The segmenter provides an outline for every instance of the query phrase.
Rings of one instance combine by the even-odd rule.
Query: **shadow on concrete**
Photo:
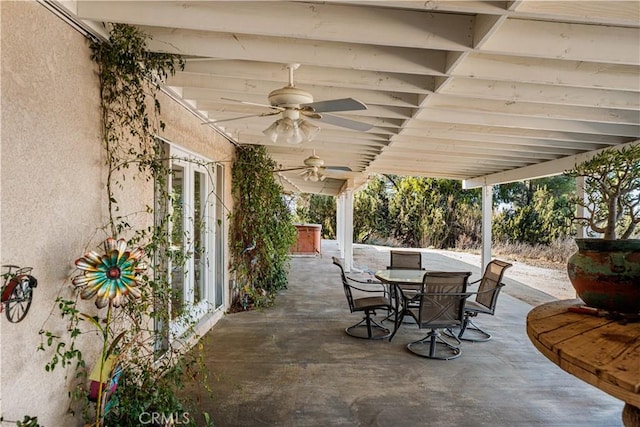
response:
[[[349,313],[337,270],[330,257],[338,254],[336,242],[324,241],[322,257],[297,257],[292,259],[288,289],[280,293],[274,306],[267,309],[226,315],[203,339],[204,362],[211,373],[209,384],[213,391],[211,398],[195,384],[189,384],[185,392],[197,401],[198,412],[209,412],[216,426],[544,426],[621,426],[620,415],[623,403],[563,371],[545,358],[531,344],[525,332],[525,318],[532,306],[507,293],[501,294],[496,315],[479,318],[477,322],[493,334],[493,340],[483,343],[462,343],[462,357],[448,362],[420,358],[408,352],[406,344],[427,334],[413,325],[403,325],[392,342],[360,340],[346,335],[343,329],[359,320],[359,315]],[[460,262],[444,256],[430,256],[428,265],[434,269],[469,270],[478,278],[478,266],[467,265],[461,269]],[[380,257],[380,264],[367,266],[371,269],[385,268],[389,254]],[[357,253],[368,248],[356,248],[355,259],[362,255]]]

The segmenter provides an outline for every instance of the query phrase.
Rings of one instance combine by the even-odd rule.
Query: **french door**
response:
[[[172,256],[169,262],[169,274],[172,291],[170,306],[171,332],[174,336],[182,335],[190,325],[197,321],[214,306],[218,289],[213,285],[216,274],[216,254],[216,218],[215,177],[216,171],[198,158],[171,146],[171,173],[169,178],[170,230],[170,240]]]

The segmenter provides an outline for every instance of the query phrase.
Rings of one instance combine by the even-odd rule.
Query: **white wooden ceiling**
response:
[[[274,159],[285,168],[299,166],[314,150],[328,165],[348,166],[355,172],[327,173],[330,178],[318,183],[304,182],[296,172],[285,173],[285,188],[334,195],[345,185],[357,185],[373,172],[460,179],[469,187],[558,173],[592,151],[640,139],[640,1],[428,1],[205,1],[183,2],[161,1],[82,1],[68,5],[80,20],[134,24],[150,35],[149,49],[183,55],[188,61],[185,70],[169,80],[169,86],[205,118],[217,120],[267,112],[265,108],[224,100],[230,98],[268,105],[267,93],[288,84],[287,63],[302,64],[295,74],[295,85],[312,93],[316,101],[352,97],[366,103],[368,110],[334,114],[374,125],[368,132],[358,132],[321,123],[321,133],[311,142],[295,145],[269,142],[261,132],[277,117],[258,117],[222,122],[223,130],[239,143],[265,144]]]

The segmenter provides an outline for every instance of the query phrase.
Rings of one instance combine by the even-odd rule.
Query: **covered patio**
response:
[[[353,195],[373,174],[395,174],[460,180],[464,189],[481,188],[483,200],[482,266],[491,259],[491,203],[493,185],[557,175],[609,147],[618,149],[639,141],[639,3],[635,1],[426,1],[277,1],[119,2],[117,7],[106,1],[57,2],[42,0],[43,4],[71,20],[80,30],[106,40],[111,23],[133,24],[150,36],[147,46],[152,51],[182,55],[187,66],[169,78],[163,90],[211,128],[235,143],[264,145],[278,166],[277,175],[286,192],[337,195],[340,220],[337,239],[343,243],[345,270],[351,270]]]
[[[336,241],[323,241],[321,257],[292,257],[288,289],[282,292],[272,308],[226,315],[203,339],[204,361],[211,374],[208,382],[213,392],[212,398],[191,383],[185,392],[196,399],[200,411],[209,413],[216,426],[324,426],[333,425],[392,426],[585,426],[620,426],[623,403],[559,369],[533,347],[525,332],[525,317],[533,306],[518,298],[522,292],[542,301],[550,297],[507,277],[507,287],[500,297],[496,317],[486,316],[478,321],[495,335],[491,341],[483,343],[463,343],[462,357],[449,361],[435,361],[417,357],[406,350],[406,344],[427,334],[410,325],[403,325],[392,342],[360,340],[346,335],[343,329],[358,320],[358,315],[349,313],[336,266],[332,265],[331,256],[340,256]],[[472,281],[479,277],[479,268],[436,253],[425,253],[424,258],[427,268],[472,271]],[[363,260],[380,259],[380,265],[366,265],[371,270],[384,268],[389,255],[358,244],[354,249],[354,264],[360,267]]]
[[[202,331],[216,324],[203,341],[213,399],[191,387],[185,392],[200,399],[197,412],[209,412],[217,425],[542,425],[620,425],[622,403],[556,368],[532,347],[525,333],[525,316],[532,306],[514,297],[511,290],[522,286],[509,281],[496,317],[482,319],[482,325],[496,333],[490,343],[464,345],[462,358],[437,364],[408,354],[405,343],[425,333],[405,326],[392,341],[368,342],[348,337],[343,330],[359,318],[349,313],[331,255],[344,255],[347,270],[362,265],[352,234],[354,194],[372,174],[388,173],[460,180],[465,189],[480,188],[483,200],[483,261],[478,265],[463,265],[434,255],[426,264],[435,268],[478,270],[490,258],[492,186],[557,174],[609,147],[620,149],[640,141],[639,2],[633,1],[570,1],[231,1],[2,1],[2,245],[3,263],[33,266],[41,284],[29,317],[18,326],[1,326],[0,418],[7,422],[37,411],[41,424],[73,426],[84,422],[67,410],[69,380],[76,377],[59,369],[52,375],[41,374],[49,354],[34,352],[42,342],[43,323],[65,332],[67,320],[51,314],[51,308],[68,285],[74,260],[101,239],[112,204],[104,199],[105,177],[112,171],[105,163],[100,85],[88,41],[107,41],[114,24],[128,24],[147,34],[149,51],[181,55],[187,65],[162,86],[164,130],[156,135],[169,149],[176,170],[189,158],[181,194],[196,201],[205,181],[211,189],[211,232],[208,236],[206,299],[215,308],[208,318],[194,309]],[[264,145],[277,166],[273,171],[288,192],[338,196],[338,237],[342,245],[327,243],[320,258],[293,258],[288,288],[270,309],[225,315],[236,282],[230,269],[229,212],[234,212],[231,171],[240,145]],[[124,186],[119,219],[150,214],[138,224],[143,231],[154,223],[155,194],[151,179]],[[264,133],[279,121],[301,116],[317,122],[316,137],[287,142],[285,131],[274,141]],[[175,275],[180,301],[189,304],[199,285],[195,267]],[[82,346],[87,362],[101,361],[97,341]],[[190,215],[176,215],[195,237],[196,208]],[[197,162],[211,163],[211,180],[200,180]]]

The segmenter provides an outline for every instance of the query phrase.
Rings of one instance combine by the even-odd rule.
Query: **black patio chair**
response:
[[[483,330],[471,320],[479,314],[494,315],[499,294],[504,284],[502,281],[506,269],[512,266],[512,264],[499,260],[492,260],[487,266],[481,279],[468,284],[471,285],[479,283],[477,292],[471,293],[476,297],[473,299],[468,299],[465,304],[465,315],[463,324],[458,328],[452,329],[452,333],[459,339],[467,341],[481,342],[490,340],[492,335]]]
[[[390,264],[386,269],[423,269],[422,264],[422,256],[420,252],[412,251],[396,251],[392,250],[390,253]],[[394,290],[392,286],[389,290],[391,299],[395,299]],[[391,310],[385,320],[389,319],[395,314]],[[410,287],[406,285],[405,291]],[[420,289],[416,286],[416,292]]]
[[[379,282],[372,280],[363,281],[352,278],[346,276],[341,260],[332,256],[333,264],[339,267],[344,290],[349,307],[351,313],[358,312],[364,313],[363,319],[359,322],[345,329],[346,334],[354,337],[366,339],[380,339],[387,338],[392,332],[375,321],[372,316],[376,316],[376,310],[384,310],[388,312],[392,309],[391,302],[383,285]],[[354,297],[354,291],[365,294],[373,294],[370,296]],[[353,283],[359,283],[369,285],[369,287],[357,286]]]
[[[414,318],[420,329],[429,329],[429,333],[422,339],[410,343],[406,346],[410,352],[422,357],[434,359],[447,360],[459,357],[461,353],[460,341],[453,337],[455,344],[446,340],[440,331],[462,326],[464,319],[464,312],[465,300],[469,295],[466,290],[470,272],[427,272],[424,277],[422,291],[411,297],[406,296],[402,288],[398,286],[397,291],[399,297],[404,299],[402,312],[396,317],[396,330],[404,316],[409,315]],[[390,336],[391,341],[395,332]]]

